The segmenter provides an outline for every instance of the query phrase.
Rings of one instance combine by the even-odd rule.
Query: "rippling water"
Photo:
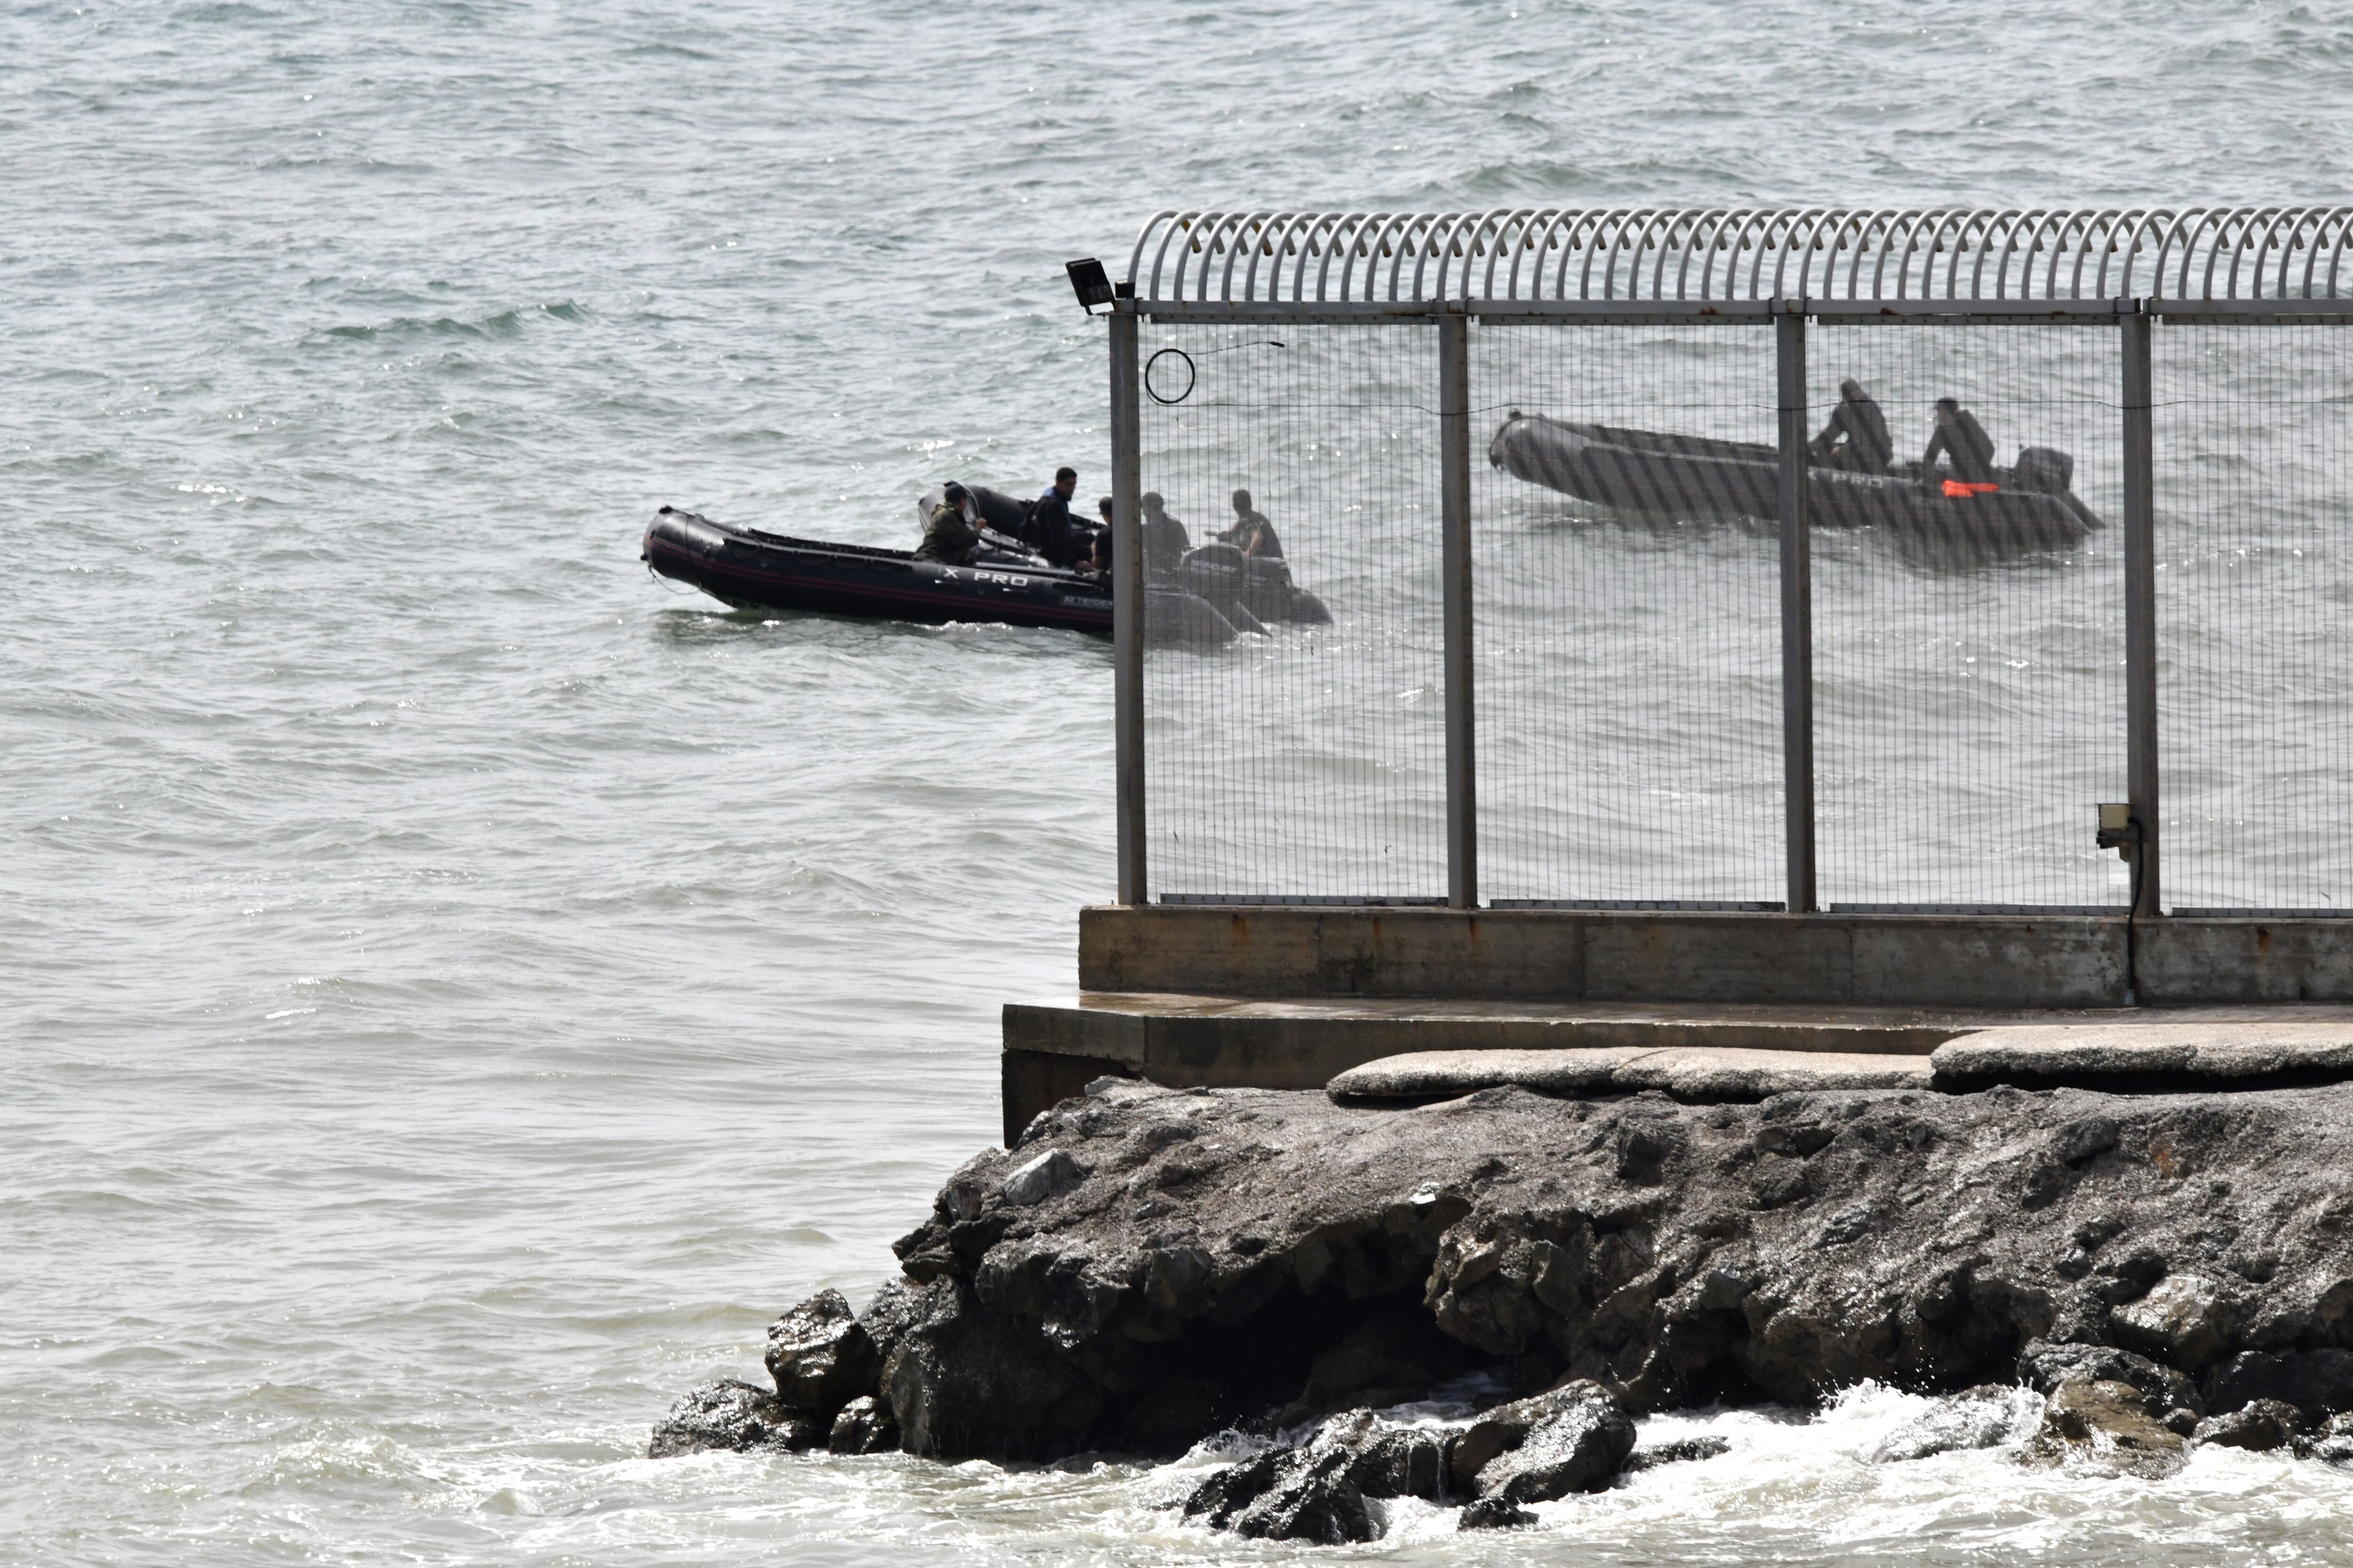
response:
[[[1070,981],[1074,908],[1109,889],[1107,652],[1055,633],[896,628],[732,615],[643,575],[635,535],[663,501],[827,536],[902,541],[913,495],[947,474],[1034,485],[1063,459],[1102,478],[1101,331],[1071,307],[1059,262],[1123,253],[1139,218],[1161,204],[2271,199],[2347,195],[2353,26],[2315,5],[1614,5],[957,7],[164,4],[0,10],[0,507],[18,556],[0,626],[0,1554],[42,1563],[881,1562],[1293,1557],[1184,1532],[1147,1506],[1167,1477],[870,1461],[639,1458],[647,1424],[690,1382],[753,1368],[764,1321],[821,1285],[868,1295],[941,1176],[994,1133],[997,1006]],[[1815,1562],[2327,1558],[2344,1486],[2311,1466],[2213,1454],[2166,1486],[2025,1476],[1995,1455],[1864,1468],[1868,1399],[1801,1427],[1726,1415],[1735,1455],[1548,1510],[1562,1555]],[[1460,1542],[1410,1518],[1372,1556],[1504,1561],[1541,1546]]]

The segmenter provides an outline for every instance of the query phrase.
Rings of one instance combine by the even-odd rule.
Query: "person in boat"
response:
[[[1232,494],[1231,502],[1237,516],[1236,523],[1217,535],[1222,542],[1237,545],[1246,556],[1282,559],[1284,552],[1269,519],[1254,509],[1250,491],[1238,488]]]
[[[1176,570],[1191,547],[1188,535],[1180,521],[1166,510],[1164,499],[1158,491],[1146,491],[1142,497],[1142,527],[1146,571],[1158,574]]]
[[[1873,474],[1885,474],[1893,459],[1894,450],[1887,423],[1880,407],[1858,381],[1850,378],[1841,381],[1841,401],[1832,410],[1828,423],[1809,446],[1811,461],[1828,467]]]
[[[1935,466],[1940,455],[1949,462],[1952,479],[1966,483],[1989,483],[1994,479],[1994,444],[1975,417],[1952,397],[1939,398],[1936,405],[1936,426],[1921,463],[1922,483],[1936,482]]]
[[[980,528],[969,492],[960,484],[951,483],[944,490],[943,502],[934,509],[926,525],[923,538],[915,553],[918,558],[953,565],[970,565],[976,560],[980,541]]]
[[[1069,503],[1075,492],[1078,476],[1074,468],[1064,467],[1058,469],[1055,479],[1033,508],[1030,517],[1031,541],[1054,566],[1070,567],[1085,563],[1092,542],[1071,517]]]

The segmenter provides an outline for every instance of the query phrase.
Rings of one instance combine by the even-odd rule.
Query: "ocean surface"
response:
[[[1025,1471],[884,1459],[643,1458],[647,1427],[692,1382],[755,1373],[764,1323],[823,1286],[865,1300],[946,1173],[995,1138],[997,1007],[1073,982],[1075,910],[1111,892],[1109,650],[1060,633],[739,615],[643,572],[638,535],[664,502],[796,533],[903,544],[917,495],[951,476],[1033,491],[1064,461],[1106,489],[1102,326],[1073,307],[1060,263],[1120,258],[1158,206],[2271,202],[2353,197],[2353,19],[2314,4],[1474,4],[1371,6],[510,4],[28,4],[0,8],[0,514],[14,558],[0,617],[0,1558],[39,1564],[619,1564],[1298,1560],[1792,1563],[2352,1562],[2353,1479],[2316,1465],[2211,1451],[2164,1484],[2025,1472],[2000,1452],[1863,1464],[1906,1396],[1862,1390],[1825,1412],[1666,1417],[1729,1436],[1731,1453],[1546,1510],[1542,1533],[1471,1542],[1409,1509],[1380,1545],[1345,1554],[1214,1541],[1155,1507],[1183,1478],[1108,1465]],[[1694,603],[1649,535],[1633,606],[1672,620]],[[1767,543],[1725,530],[1698,542],[1728,603]],[[2300,864],[2308,823],[2249,826],[2250,853]],[[1552,521],[1574,559],[1616,536]]]

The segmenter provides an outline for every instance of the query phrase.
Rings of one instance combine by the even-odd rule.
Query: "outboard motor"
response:
[[[2014,468],[2014,481],[2017,488],[2055,495],[2065,495],[2071,490],[2073,463],[2071,454],[2056,448],[2034,447],[2021,448]]]

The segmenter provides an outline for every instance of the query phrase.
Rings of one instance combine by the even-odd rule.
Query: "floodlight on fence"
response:
[[[1078,300],[1090,316],[1096,306],[1109,305],[1113,300],[1113,289],[1103,265],[1098,258],[1087,258],[1066,262],[1066,269]]]

